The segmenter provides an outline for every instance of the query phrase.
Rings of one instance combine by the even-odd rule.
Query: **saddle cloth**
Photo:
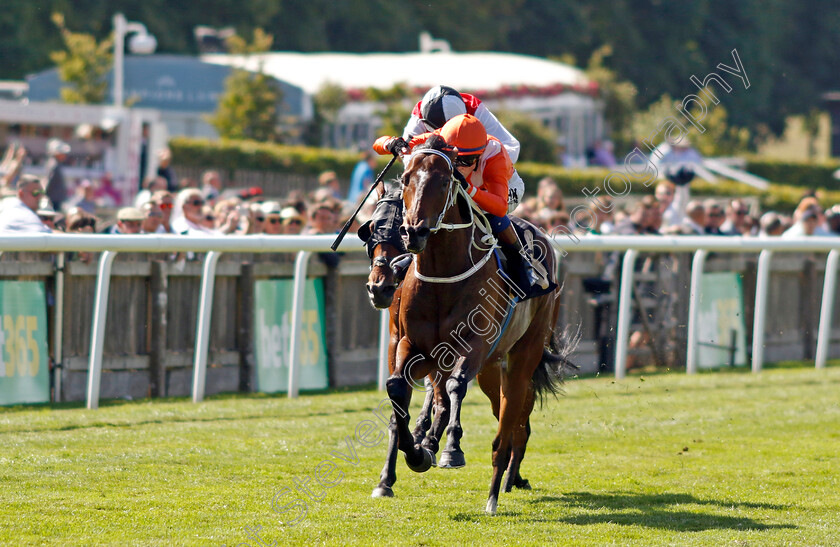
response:
[[[539,231],[537,227],[522,218],[514,216],[509,216],[520,241],[527,250],[532,260],[532,264],[538,277],[543,277],[545,287],[536,284],[532,286],[526,296],[519,300],[525,300],[553,292],[557,288],[556,277],[556,261],[548,259],[553,253],[553,249],[543,233]],[[496,252],[497,260],[503,264],[502,271],[507,275],[508,270],[504,255],[497,248]]]

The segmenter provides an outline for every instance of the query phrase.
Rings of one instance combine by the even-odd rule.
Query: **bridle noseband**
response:
[[[485,255],[467,271],[453,277],[432,277],[423,275],[415,268],[414,275],[419,280],[431,283],[455,283],[468,278],[481,269],[492,256],[496,245],[496,240],[492,233],[489,223],[483,214],[475,214],[473,209],[479,210],[477,205],[458,182],[455,176],[455,168],[450,157],[442,151],[431,148],[420,148],[414,150],[409,157],[409,161],[417,154],[431,154],[439,156],[445,159],[449,170],[449,178],[446,201],[434,226],[429,229],[432,234],[437,233],[441,228],[450,231],[466,228],[472,228],[471,246],[483,251],[485,250],[477,245],[474,233],[476,227],[485,234],[481,237],[481,242],[489,247]],[[454,205],[459,194],[463,196],[469,205],[469,222],[457,224],[451,223],[444,223],[443,219],[448,210]]]

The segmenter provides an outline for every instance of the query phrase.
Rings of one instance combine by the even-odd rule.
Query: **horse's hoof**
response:
[[[514,488],[525,490],[532,490],[528,480],[518,476],[512,479],[506,474],[505,480],[503,484],[503,488],[504,492],[510,492]]]
[[[494,496],[490,496],[488,500],[486,505],[485,512],[488,515],[496,515],[497,511],[497,498]]]
[[[513,486],[518,489],[526,490],[530,490],[532,489],[530,484],[528,480],[523,478],[519,477],[514,482]]]
[[[394,494],[392,488],[388,486],[378,486],[372,491],[371,498],[394,497]]]
[[[432,466],[436,466],[436,462],[435,455],[429,449],[420,447],[420,449],[423,455],[423,459],[421,463],[415,466],[410,463],[406,456],[406,463],[409,468],[413,471],[418,473],[422,473],[428,471]]]
[[[439,467],[450,469],[465,467],[465,457],[463,452],[459,450],[455,451],[445,451],[442,454]]]

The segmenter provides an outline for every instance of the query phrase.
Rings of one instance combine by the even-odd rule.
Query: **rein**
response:
[[[451,158],[441,151],[429,148],[415,149],[411,156],[418,154],[431,154],[439,156],[445,159],[449,168],[450,174],[446,201],[434,227],[430,228],[432,235],[442,229],[453,231],[457,229],[472,228],[471,241],[471,246],[483,252],[485,250],[476,243],[475,232],[476,226],[484,234],[480,239],[481,243],[488,246],[487,251],[483,257],[468,270],[460,274],[449,277],[424,276],[415,266],[414,275],[418,280],[430,283],[449,284],[460,282],[470,277],[480,270],[491,258],[496,247],[497,239],[493,236],[489,223],[483,214],[476,214],[473,210],[479,211],[478,206],[460,184],[456,184],[457,180],[454,176],[454,168]],[[444,223],[443,219],[448,210],[455,204],[458,195],[464,196],[469,206],[469,221],[464,223]]]

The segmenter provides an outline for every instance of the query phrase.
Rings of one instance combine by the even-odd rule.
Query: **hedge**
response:
[[[281,172],[314,176],[326,170],[334,170],[340,178],[348,179],[360,157],[358,153],[300,146],[289,146],[259,142],[198,139],[179,137],[170,141],[174,164],[192,167],[235,170],[239,169]],[[747,165],[748,171],[776,182],[784,180],[785,184],[773,184],[768,193],[758,190],[748,185],[732,181],[723,181],[713,184],[698,179],[692,183],[692,194],[696,196],[758,196],[763,208],[781,211],[793,211],[801,198],[804,188],[821,188],[817,195],[825,207],[840,203],[840,184],[830,176],[840,165],[781,162],[759,159],[750,159]],[[535,196],[538,180],[547,176],[553,178],[567,195],[583,196],[583,188],[603,188],[603,182],[609,171],[605,169],[569,169],[551,164],[517,163],[517,169],[526,184],[526,194]],[[632,190],[633,194],[651,193],[652,189],[639,184]],[[383,168],[389,158],[381,157],[380,163]],[[819,184],[806,184],[805,181],[819,181]]]
[[[349,178],[355,165],[359,160],[359,154],[351,152],[300,146],[289,146],[251,141],[212,140],[178,137],[170,140],[169,145],[173,155],[173,163],[181,166],[235,170],[239,169],[265,171],[274,171],[305,175],[316,175],[327,170],[333,170],[342,178]]]
[[[752,157],[748,158],[746,168],[749,172],[773,182],[787,185],[810,188],[822,188],[840,190],[840,180],[833,178],[833,173],[840,168],[840,162],[817,162],[813,163],[776,160]]]

